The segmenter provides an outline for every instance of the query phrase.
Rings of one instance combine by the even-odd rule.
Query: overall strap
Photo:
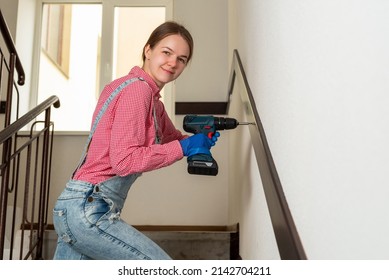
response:
[[[82,166],[85,161],[86,157],[92,137],[95,131],[100,120],[104,114],[112,100],[122,91],[122,89],[134,82],[140,80],[140,81],[144,81],[144,79],[140,77],[136,77],[136,78],[129,79],[125,81],[116,88],[107,99],[104,103],[102,107],[96,117],[94,121],[90,132],[85,146],[82,154],[81,159],[77,167],[73,173],[72,176],[73,179],[74,175],[78,169]]]

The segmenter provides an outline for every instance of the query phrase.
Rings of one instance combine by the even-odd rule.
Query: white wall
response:
[[[298,0],[294,1],[280,0],[233,0],[229,2],[237,14],[233,19],[236,39],[230,45],[239,51],[254,95],[286,196],[307,254],[309,259],[387,259],[389,255],[389,224],[387,220],[389,191],[386,173],[389,168],[389,151],[387,147],[389,136],[387,109],[389,105],[389,16],[389,2],[382,0]],[[269,255],[260,251],[264,243],[258,244],[258,239],[252,236],[250,248],[243,248],[243,257],[258,258]],[[260,214],[250,211],[245,215],[251,214],[254,220],[259,220]],[[249,172],[256,172],[254,164]],[[247,231],[242,238],[249,236]]]
[[[9,30],[13,39],[15,39],[16,33],[16,26],[18,10],[18,4],[19,0],[10,1],[4,0],[0,0],[0,8],[5,19],[7,23],[8,27]]]
[[[17,51],[23,65],[26,77],[25,84],[21,87],[19,87],[20,93],[20,115],[22,115],[29,110],[30,100],[30,90],[32,81],[31,79],[32,75],[33,47],[33,42],[35,34],[34,32],[35,22],[35,0],[18,0],[19,4],[17,22],[17,27],[15,40],[16,46]]]
[[[245,126],[241,126],[230,134],[229,150],[230,154],[229,169],[229,218],[231,224],[239,223],[240,237],[240,254],[242,258],[246,260],[265,259],[280,259],[273,229],[271,222],[260,175],[253,148],[251,143],[249,129]],[[231,66],[233,54],[233,50],[237,49],[241,52],[240,46],[248,42],[242,42],[241,32],[248,32],[243,28],[241,20],[246,21],[253,20],[246,15],[244,17],[239,7],[243,2],[233,0],[229,2],[229,62]],[[245,88],[236,79],[233,93],[231,97],[229,115],[237,118],[242,121],[246,121],[244,110],[241,99],[241,92]]]
[[[185,25],[190,31],[194,40],[194,50],[193,59],[185,71],[175,83],[177,88],[176,97],[176,101],[183,102],[222,102],[227,101],[227,82],[229,73],[228,54],[228,1],[224,0],[174,0],[174,19]]]

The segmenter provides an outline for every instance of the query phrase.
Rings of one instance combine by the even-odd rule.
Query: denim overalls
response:
[[[147,237],[120,219],[120,214],[130,187],[141,174],[131,174],[124,177],[116,176],[95,185],[87,182],[70,179],[56,203],[53,212],[54,226],[58,236],[57,246],[54,259],[88,260],[95,259],[148,260],[152,259],[156,260],[171,259],[160,247]],[[93,125],[80,163],[76,170],[82,165],[85,159],[88,147],[97,124],[111,101],[124,87],[137,80],[145,81],[141,78],[135,78],[126,81],[113,92],[104,104]],[[157,124],[154,113],[154,123]],[[159,142],[158,136],[155,143]]]

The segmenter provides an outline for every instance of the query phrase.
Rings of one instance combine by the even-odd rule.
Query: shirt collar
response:
[[[132,68],[129,74],[134,75],[134,76],[143,78],[148,84],[152,90],[153,95],[155,99],[160,99],[161,97],[159,88],[155,82],[143,69],[138,66],[136,66]]]

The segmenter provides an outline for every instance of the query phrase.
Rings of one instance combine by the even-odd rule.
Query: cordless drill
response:
[[[201,133],[205,134],[207,137],[212,138],[216,131],[220,130],[224,130],[233,129],[240,125],[247,125],[252,123],[239,123],[235,118],[228,118],[211,116],[185,115],[183,122],[183,127],[185,131],[196,134]],[[218,165],[214,158],[213,158],[211,154],[195,154],[187,158],[188,166],[188,174],[208,175],[215,176],[218,174]]]

